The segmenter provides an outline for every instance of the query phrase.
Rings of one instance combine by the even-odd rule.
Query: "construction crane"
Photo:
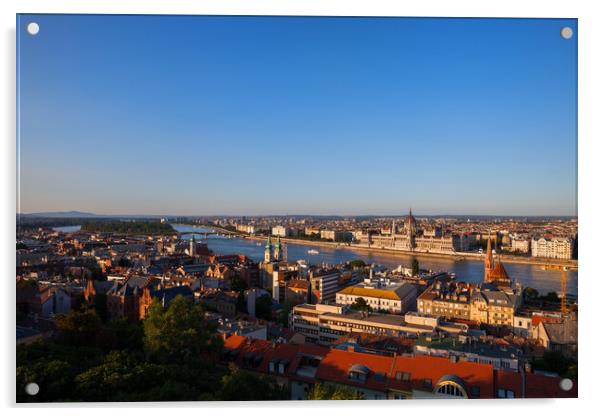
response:
[[[546,269],[561,270],[561,313],[563,317],[567,314],[566,296],[566,272],[569,268],[567,266],[557,265],[546,265],[545,267]]]

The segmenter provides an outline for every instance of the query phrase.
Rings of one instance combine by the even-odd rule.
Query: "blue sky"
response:
[[[47,15],[18,16],[18,51],[21,212],[77,210],[108,214],[394,214],[405,213],[410,206],[418,214],[576,215],[577,20],[573,19],[476,19]],[[40,24],[38,36],[28,35],[24,29],[31,20]],[[576,36],[563,40],[560,29],[570,25]]]

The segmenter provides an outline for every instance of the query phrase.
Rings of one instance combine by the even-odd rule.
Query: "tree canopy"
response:
[[[415,276],[419,275],[419,263],[417,259],[416,258],[412,258],[411,267],[412,271],[412,275]]]
[[[163,223],[157,220],[153,221],[149,220],[129,221],[98,220],[85,222],[81,226],[81,231],[96,232],[109,232],[132,235],[148,235],[152,234],[159,235],[171,235],[175,234],[175,231],[171,225],[167,223]]]
[[[354,310],[363,311],[371,311],[372,309],[368,304],[364,298],[360,297],[358,297],[354,303],[350,305],[350,308]]]
[[[307,397],[308,400],[358,400],[362,398],[359,395],[351,389],[347,387],[341,386],[334,386],[327,384],[320,383],[316,383],[310,391],[308,392]]]
[[[355,259],[349,262],[349,266],[352,268],[361,268],[366,266],[366,263],[361,259]]]
[[[105,323],[97,316],[94,309],[75,311],[57,318],[57,335],[51,338],[39,340],[31,344],[17,346],[17,368],[16,372],[17,402],[128,401],[265,400],[285,399],[289,397],[287,390],[276,383],[272,377],[245,372],[234,366],[225,367],[217,360],[224,344],[204,318],[201,308],[183,297],[176,297],[165,310],[157,301],[152,305],[145,321],[133,323],[124,320]],[[25,386],[33,381],[41,387],[36,396],[26,395]]]
[[[144,345],[148,355],[160,362],[173,362],[195,364],[200,360],[214,357],[220,351],[222,342],[214,333],[209,331],[202,308],[186,298],[179,295],[171,303],[168,309],[164,309],[157,299],[154,300],[143,323],[144,327]]]

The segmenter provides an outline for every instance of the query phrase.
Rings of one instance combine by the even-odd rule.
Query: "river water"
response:
[[[294,261],[302,259],[307,261],[311,264],[335,264],[357,259],[361,259],[370,264],[378,264],[392,268],[402,265],[410,267],[412,255],[371,253],[363,251],[358,251],[348,248],[336,248],[297,244],[288,242],[287,247],[288,261]],[[506,270],[512,279],[520,281],[524,286],[533,287],[543,294],[552,291],[560,291],[561,285],[561,271],[545,270],[538,266],[527,264],[520,264],[504,263]],[[455,261],[451,259],[441,258],[423,257],[416,255],[421,268],[437,271],[446,271],[455,273],[458,280],[474,283],[481,283],[483,276],[483,261],[471,260]],[[209,248],[218,254],[243,254],[256,261],[263,261],[265,242],[239,238],[228,238],[211,234],[207,239],[201,239],[197,234],[196,239],[206,242]],[[569,295],[577,296],[578,271],[567,271],[567,291]],[[206,232],[206,228],[175,224],[173,228],[180,232]],[[54,230],[65,232],[76,232],[80,227],[72,226],[70,227],[58,227]],[[319,254],[312,255],[307,252],[311,249],[317,250]],[[191,234],[182,236],[183,239],[191,239]]]

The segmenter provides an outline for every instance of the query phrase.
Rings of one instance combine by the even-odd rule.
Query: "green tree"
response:
[[[51,359],[40,359],[26,365],[18,365],[16,371],[17,385],[17,402],[38,402],[57,401],[69,394],[72,388],[72,379],[74,374],[74,370],[71,364],[63,360]],[[36,383],[41,387],[39,392],[36,396],[31,396],[26,393],[25,388],[29,383]]]
[[[539,296],[539,294],[537,290],[533,288],[529,287],[528,287],[523,291],[523,295],[526,301],[527,300],[536,300]]]
[[[97,345],[105,351],[119,350],[142,351],[144,344],[144,331],[141,323],[137,322],[133,323],[123,319],[109,322],[102,326],[97,335]]]
[[[203,309],[185,297],[179,295],[171,303],[168,308],[164,309],[157,299],[152,304],[144,321],[144,340],[145,348],[149,357],[163,363],[185,363],[189,365],[195,365],[208,362],[221,352],[222,342],[216,335],[210,331],[204,317]]]
[[[222,379],[222,388],[218,395],[219,399],[226,401],[249,401],[272,400],[283,400],[290,399],[290,394],[287,388],[278,384],[274,378],[264,375],[259,375],[240,369],[231,362],[228,374],[224,375]]]
[[[555,292],[548,292],[548,294],[544,296],[541,296],[540,299],[551,303],[559,303],[560,301],[560,299],[557,293]]]
[[[356,259],[349,262],[349,266],[352,268],[362,268],[366,266],[366,264],[363,260],[359,259]]]
[[[351,389],[347,387],[341,386],[334,386],[321,383],[316,383],[313,387],[308,393],[307,400],[360,400],[361,398],[359,394],[355,392]]]
[[[63,315],[58,315],[55,319],[56,326],[59,332],[59,336],[65,343],[78,346],[85,345],[94,345],[95,343],[97,334],[101,327],[102,323],[96,312],[92,309],[81,311],[71,311],[67,314]]]
[[[359,311],[371,311],[372,309],[368,304],[364,298],[360,297],[358,297],[355,302],[351,305],[350,306],[351,309]]]
[[[563,377],[571,378],[575,380],[577,376],[577,362],[574,360],[563,355],[561,352],[549,350],[544,352],[542,358],[533,361],[533,369],[547,371],[556,373]]]
[[[412,258],[411,267],[412,271],[412,275],[415,276],[419,275],[419,263],[417,259],[416,258]]]

